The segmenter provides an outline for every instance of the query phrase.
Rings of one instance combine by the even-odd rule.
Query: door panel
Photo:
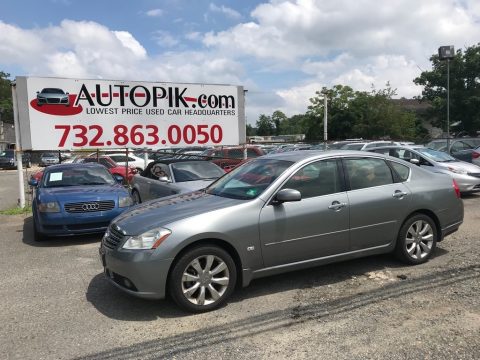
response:
[[[349,216],[348,199],[346,193],[340,193],[304,199],[298,202],[294,202],[277,205],[269,205],[263,208],[260,215],[260,235],[262,243],[262,249],[265,265],[267,267],[290,263],[325,256],[346,252],[349,244]],[[337,209],[329,209],[329,207],[338,204],[343,205]]]

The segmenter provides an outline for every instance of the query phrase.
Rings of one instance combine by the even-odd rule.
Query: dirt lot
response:
[[[480,196],[465,197],[465,222],[459,231],[438,245],[436,255],[429,263],[414,267],[404,266],[388,256],[377,256],[254,281],[248,288],[238,290],[226,306],[214,312],[198,315],[191,315],[179,311],[171,301],[146,301],[127,296],[112,287],[103,277],[97,251],[100,237],[88,237],[54,240],[39,244],[32,242],[31,217],[0,215],[0,242],[3,246],[0,256],[0,292],[2,307],[0,315],[0,359],[141,359],[158,358],[191,359],[409,359],[480,359]]]

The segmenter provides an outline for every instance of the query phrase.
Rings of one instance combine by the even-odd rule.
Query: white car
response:
[[[144,159],[137,156],[129,153],[128,156],[124,153],[108,153],[108,156],[118,164],[121,166],[125,166],[128,159],[128,163],[129,167],[133,167],[137,169],[139,171],[143,171],[147,165],[153,161],[154,160],[148,159],[146,164]]]

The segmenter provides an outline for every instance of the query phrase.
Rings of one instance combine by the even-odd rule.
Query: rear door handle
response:
[[[393,194],[392,196],[395,198],[402,198],[407,195],[408,195],[408,193],[398,190],[396,190]]]
[[[344,207],[348,206],[347,205],[346,203],[341,203],[337,201],[334,201],[329,207],[328,205],[328,209],[337,211]]]

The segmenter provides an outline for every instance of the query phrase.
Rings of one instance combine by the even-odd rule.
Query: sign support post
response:
[[[15,139],[15,153],[17,164],[18,179],[19,191],[19,201],[18,205],[23,209],[25,206],[25,188],[23,172],[22,149],[20,139],[20,130],[18,110],[18,105],[16,87],[16,83],[14,81],[11,85],[12,89],[12,96],[14,115]]]

